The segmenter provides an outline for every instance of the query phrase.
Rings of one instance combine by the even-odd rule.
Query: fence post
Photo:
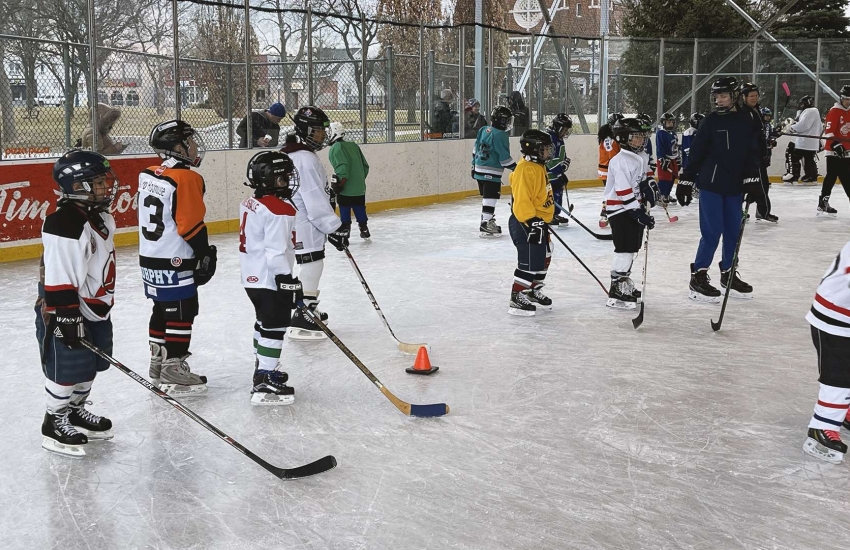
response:
[[[696,88],[698,81],[699,50],[699,38],[694,38],[694,49],[692,67],[692,81],[691,86],[692,90],[691,101],[691,113],[695,113],[697,108],[696,105],[696,95],[697,91]]]
[[[180,69],[178,21],[177,0],[172,0],[172,25],[173,31],[172,35],[173,43],[173,80],[175,89],[174,93],[175,109],[175,118],[180,121],[182,112],[182,100],[180,86]]]
[[[308,104],[314,107],[314,97],[313,50],[313,45],[312,36],[313,32],[312,27],[312,8],[308,5],[306,14],[307,20],[306,24],[307,30],[307,80]]]
[[[427,58],[427,74],[426,95],[428,102],[428,121],[429,127],[433,129],[434,125],[433,115],[434,116],[433,108],[431,108],[431,102],[436,98],[435,79],[435,54],[434,50],[429,50]]]
[[[395,109],[393,80],[394,64],[393,49],[391,45],[386,47],[386,96],[385,100],[387,115],[386,125],[387,137],[387,142],[395,142]]]
[[[621,99],[620,95],[621,85],[621,73],[619,65],[615,72],[615,79],[614,102],[615,100],[614,112],[621,112]]]
[[[465,57],[466,53],[465,44],[465,27],[460,25],[459,30],[459,76],[458,91],[460,107],[459,110],[459,137],[464,139],[464,124],[465,120],[464,113],[464,108],[466,99],[465,74]]]
[[[425,98],[423,97],[425,93],[425,85],[424,81],[425,77],[424,44],[424,24],[420,23],[419,32],[419,109],[420,140],[424,142],[425,126]]]
[[[71,145],[71,119],[70,104],[71,100],[70,93],[70,55],[68,43],[62,43],[62,54],[64,69],[64,113],[65,147],[70,149]]]
[[[498,103],[498,99],[496,96],[497,91],[494,86],[494,54],[493,29],[488,29],[488,40],[487,67],[482,73],[484,90],[486,91],[485,97],[487,98],[487,109],[485,112],[491,111],[493,105]]]
[[[664,110],[664,79],[665,75],[664,60],[665,38],[661,38],[660,43],[658,73],[658,85],[657,108],[656,122],[659,120]]]
[[[246,82],[245,86],[246,102],[246,143],[249,150],[253,148],[255,144],[252,131],[252,67],[252,53],[250,39],[251,30],[250,19],[250,7],[249,0],[244,0],[245,35],[244,38],[245,60],[245,76]]]
[[[821,86],[820,85],[821,79],[820,72],[821,74],[822,50],[822,39],[818,37],[817,42],[816,67],[815,94],[814,105],[817,107],[819,103]]]
[[[228,149],[233,149],[233,139],[234,135],[233,122],[232,87],[232,64],[228,63],[226,67],[226,86],[225,111],[227,118],[228,144]]]
[[[533,112],[532,111],[533,87],[534,83],[533,74],[533,60],[534,56],[535,34],[532,32],[530,36],[529,51],[529,59],[528,63],[529,71],[529,77],[526,84],[526,90],[525,90],[527,99],[526,103],[529,113],[528,120],[526,120],[526,127],[530,129],[532,125]]]
[[[756,83],[758,71],[758,37],[753,42],[753,59],[752,78],[752,82]]]
[[[91,150],[97,152],[99,149],[99,142],[97,107],[97,100],[98,96],[97,89],[98,87],[96,79],[96,37],[94,0],[88,0],[87,5],[88,14],[89,48],[89,80],[90,86],[89,93],[90,119],[92,139],[92,145]]]
[[[598,88],[599,97],[598,110],[598,121],[607,119],[608,111],[608,51],[609,47],[607,31],[601,36],[600,43],[599,83]],[[605,7],[606,2],[603,2],[603,11],[608,11]]]
[[[367,70],[368,48],[366,41],[366,37],[367,29],[365,16],[361,14],[361,79],[362,83],[361,88],[361,113],[363,136],[363,142],[368,144],[367,98],[368,86]]]
[[[572,96],[569,91],[572,84],[570,74],[571,68],[572,38],[568,37],[566,42],[567,46],[566,59],[567,71],[564,75],[565,83],[565,92],[566,94],[564,104],[566,113],[569,114],[567,103],[567,98],[572,99]],[[577,112],[577,107],[573,104],[573,108]]]
[[[544,108],[544,97],[543,91],[545,83],[545,70],[541,65],[538,69],[539,76],[538,81],[538,87],[537,108],[538,112],[537,117],[537,127],[540,131],[543,129],[544,117],[543,118]]]

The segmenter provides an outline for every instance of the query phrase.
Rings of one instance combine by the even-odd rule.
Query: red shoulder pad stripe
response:
[[[271,212],[276,215],[283,215],[294,216],[296,215],[296,211],[292,205],[272,195],[267,195],[257,200],[262,204]]]

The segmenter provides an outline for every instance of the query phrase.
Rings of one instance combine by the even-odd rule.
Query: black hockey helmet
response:
[[[522,155],[528,160],[538,163],[544,163],[552,158],[554,150],[553,142],[549,134],[540,130],[532,129],[525,131],[520,139],[520,150]]]
[[[772,112],[772,110],[766,107],[762,107],[760,111],[763,121],[767,122],[771,122],[773,117]]]
[[[741,85],[741,94],[742,98],[746,99],[746,98],[750,93],[755,92],[760,93],[759,86],[752,82],[746,82]]]
[[[798,107],[799,110],[802,110],[810,108],[814,106],[814,100],[813,96],[805,95],[799,100]]]
[[[647,134],[645,127],[642,121],[636,118],[623,118],[613,126],[614,138],[622,149],[637,153],[644,150]],[[638,137],[642,141],[638,144],[633,144],[631,140]]]
[[[642,123],[642,124],[646,132],[651,132],[653,124],[653,120],[648,114],[644,113],[639,113],[635,118]]]
[[[306,106],[299,109],[292,119],[295,126],[295,133],[301,142],[315,151],[322,149],[327,143],[327,134],[330,124],[330,120],[323,110],[314,106]],[[320,129],[322,133],[321,138],[315,135]]]
[[[668,131],[672,131],[675,130],[677,122],[675,115],[669,112],[666,112],[661,115],[660,121],[663,128]]]
[[[550,130],[555,132],[563,139],[567,137],[571,134],[573,123],[570,117],[565,113],[558,113],[552,120],[549,127]]]
[[[715,106],[715,110],[722,112],[726,112],[739,103],[740,97],[740,87],[737,78],[729,76],[719,78],[712,84],[710,92],[711,102]],[[718,107],[716,101],[718,94],[729,93],[732,100],[728,107]]]
[[[840,99],[843,99],[850,98],[850,85],[844,85],[840,88],[839,93]]]
[[[205,154],[206,149],[202,138],[190,124],[181,120],[170,120],[159,124],[152,129],[149,139],[149,144],[161,158],[173,158],[196,167],[200,166]]]
[[[491,113],[491,125],[495,128],[505,131],[509,131],[513,125],[513,112],[508,107],[502,106],[496,106]]]
[[[624,118],[624,115],[620,113],[610,113],[607,119],[607,124],[612,127],[616,124],[616,122]]]
[[[102,155],[95,152],[77,149],[72,149],[60,157],[55,163],[53,169],[53,177],[60,189],[61,193],[60,201],[71,200],[77,201],[104,211],[108,210],[117,192],[118,180],[111,168],[109,161]]]
[[[300,185],[298,173],[290,157],[285,153],[274,151],[262,151],[253,156],[249,161],[247,168],[245,185],[255,190],[255,196],[260,197],[271,194],[285,200],[291,199]]]
[[[699,125],[706,116],[698,112],[694,113],[690,116],[689,122],[691,127],[698,130]]]

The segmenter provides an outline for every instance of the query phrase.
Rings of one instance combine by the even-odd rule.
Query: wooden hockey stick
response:
[[[363,275],[355,261],[348,247],[345,247],[344,250],[356,274],[368,297],[379,316],[382,322],[393,338],[397,343],[397,348],[404,353],[413,355],[417,354],[420,348],[424,347],[430,351],[430,345],[423,343],[408,343],[400,341],[395,335],[386,318],[369,287]]]
[[[147,380],[110,356],[83,338],[81,344],[97,355],[165,401],[178,410],[214,434],[222,440],[253,461],[280,479],[286,480],[302,478],[325,472],[336,467],[337,463],[335,458],[329,455],[311,463],[293,468],[282,468],[274,466],[262,459],[187,407],[152,384]]]

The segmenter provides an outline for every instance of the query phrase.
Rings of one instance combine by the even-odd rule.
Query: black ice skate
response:
[[[553,215],[553,220],[550,225],[560,226],[565,228],[568,227],[569,221],[569,217],[564,217],[558,214]]]
[[[181,357],[169,358],[166,353],[163,361],[160,382],[160,389],[164,392],[173,397],[179,397],[196,396],[206,393],[207,389],[207,377],[193,373],[187,362],[188,357],[192,354],[188,353]]]
[[[265,370],[258,370],[254,373],[251,404],[255,406],[265,406],[288,405],[294,403],[294,388],[287,386],[288,376],[287,372],[276,370],[271,371]]]
[[[837,216],[837,210],[833,208],[829,205],[829,200],[830,196],[820,197],[816,213],[818,217],[822,216],[835,217]]]
[[[112,427],[112,422],[107,418],[92,413],[85,408],[86,404],[91,404],[90,400],[77,405],[69,404],[70,412],[68,416],[69,422],[79,431],[87,436],[88,440],[109,440],[113,438]]]
[[[512,292],[508,312],[513,315],[522,316],[534,316],[536,312],[536,306],[531,301],[528,296],[527,291],[523,291],[521,292]]]
[[[721,292],[716,288],[710,284],[710,279],[707,268],[696,270],[694,268],[694,264],[691,264],[691,271],[692,273],[689,286],[690,292],[689,296],[693,301],[708,303],[719,303],[721,300]]]
[[[541,288],[545,285],[540,284],[529,291],[526,291],[526,295],[530,302],[538,308],[549,310],[552,310],[552,300],[541,292]]]
[[[847,445],[842,442],[838,431],[824,430],[809,428],[806,441],[804,443],[803,448],[804,452],[810,455],[833,464],[838,464],[842,462],[847,450]]]
[[[553,219],[549,223],[548,225],[555,227],[559,226],[560,224],[560,222],[557,216],[553,216]]]
[[[43,437],[42,446],[45,450],[74,458],[81,458],[85,456],[83,445],[87,444],[88,440],[87,436],[76,429],[69,420],[70,409],[66,407],[54,413],[47,411],[42,424],[42,433]]]
[[[818,183],[817,176],[804,176],[799,180],[801,184],[814,184]]]
[[[291,339],[298,340],[320,340],[328,338],[313,321],[305,316],[299,307],[293,313],[287,334]],[[305,300],[306,307],[323,322],[327,320],[327,315],[317,310],[318,301],[309,301]]]
[[[765,223],[774,224],[778,223],[778,217],[769,213],[763,216],[756,214],[756,223]]]
[[[744,299],[751,299],[752,297],[753,287],[747,283],[741,280],[739,275],[736,270],[732,278],[730,297],[734,297]],[[725,290],[728,285],[731,269],[724,271],[721,270],[721,279],[720,277],[721,287]]]
[[[485,222],[481,222],[480,227],[480,237],[485,238],[496,238],[502,236],[501,227],[495,224],[495,218],[491,218],[491,219]]]
[[[630,310],[636,310],[637,298],[633,293],[635,290],[632,280],[627,276],[612,277],[611,286],[609,290],[609,298],[605,306],[615,309]]]
[[[360,237],[363,239],[368,240],[371,238],[371,235],[367,225],[367,221],[359,224],[360,233]]]

